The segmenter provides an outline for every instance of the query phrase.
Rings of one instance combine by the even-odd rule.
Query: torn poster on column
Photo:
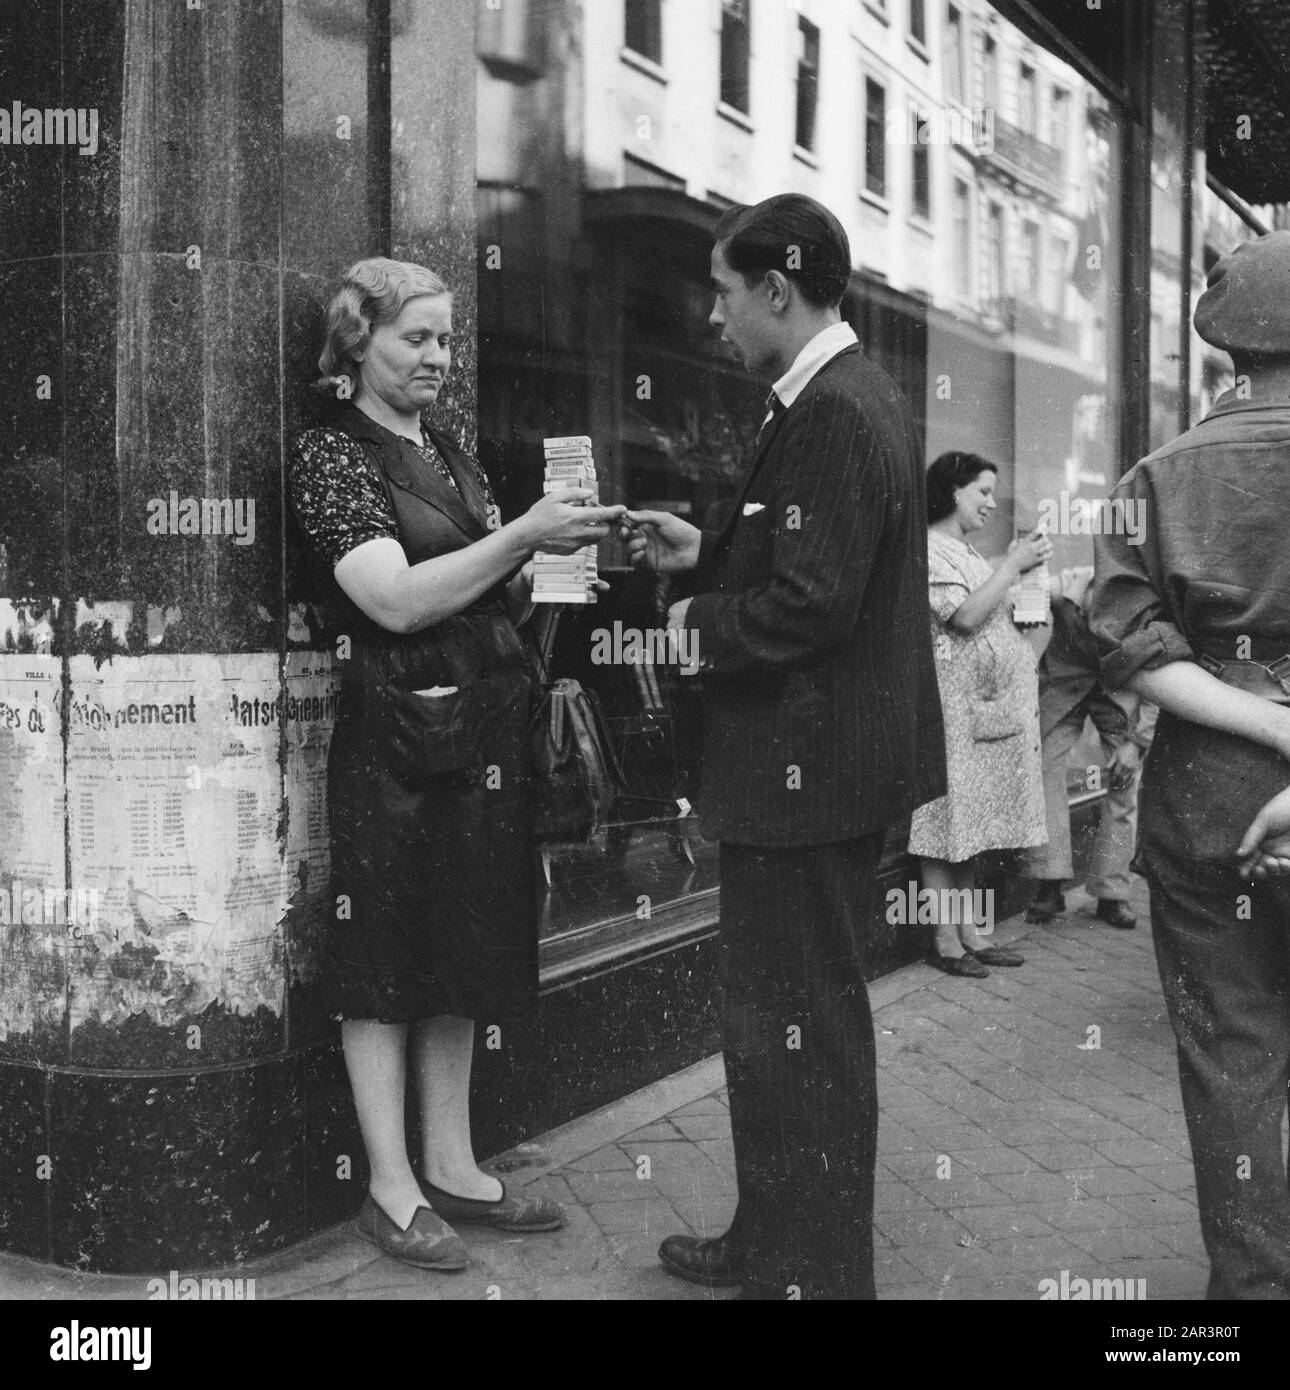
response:
[[[99,895],[93,946],[71,978],[72,1026],[91,1018],[107,1025],[144,1011],[159,1025],[176,1025],[214,1002],[239,1015],[264,1007],[280,1015],[284,988],[283,918],[288,896],[281,833],[280,727],[285,705],[275,653],[168,655],[114,659],[98,668],[89,656],[72,657],[68,760],[68,820],[72,879]]]
[[[77,902],[66,893],[64,854],[64,795],[60,705],[61,663],[57,657],[43,654],[0,653],[0,1042],[39,1033],[54,1034],[61,1026],[65,1008],[64,941],[69,925],[75,926]]]

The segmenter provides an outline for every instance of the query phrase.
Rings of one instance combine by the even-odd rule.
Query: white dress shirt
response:
[[[786,408],[790,406],[814,376],[834,357],[846,348],[858,342],[855,332],[847,322],[841,321],[821,331],[805,345],[787,372],[775,382],[773,390]]]

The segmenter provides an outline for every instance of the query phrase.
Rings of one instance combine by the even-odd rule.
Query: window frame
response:
[[[623,19],[623,50],[660,68],[663,66],[663,10],[664,0],[624,0]],[[649,32],[642,37],[655,39],[657,50],[656,54],[632,42],[632,19],[634,6],[650,6],[650,11],[645,27]]]
[[[751,116],[751,32],[752,6],[749,0],[721,0],[721,20],[719,40],[719,102],[721,107],[747,118]],[[732,66],[737,63],[742,66],[741,81],[742,102],[730,99],[732,95],[740,95],[728,87],[728,65]],[[742,53],[736,45],[732,53],[730,46],[730,36],[737,29],[742,31]],[[732,16],[732,12],[736,6],[743,10],[742,22]]]
[[[821,28],[799,12],[797,29],[799,44],[795,93],[794,148],[815,155],[818,134],[821,52]],[[804,83],[809,83],[810,100],[808,140],[803,141]],[[814,65],[806,63],[813,43]]]
[[[870,197],[886,201],[888,197],[888,173],[886,139],[887,104],[888,90],[887,85],[866,72],[864,79],[865,114],[864,119],[864,150],[863,191]],[[879,163],[879,187],[873,187],[871,181],[871,156],[870,128],[873,117],[871,93],[876,93],[880,102],[877,119],[878,135],[876,147]]]

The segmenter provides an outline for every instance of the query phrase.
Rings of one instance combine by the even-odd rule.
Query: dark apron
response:
[[[399,1023],[444,1013],[488,1021],[529,1008],[536,997],[536,931],[530,863],[529,756],[531,677],[521,642],[506,612],[504,584],[497,585],[463,612],[412,635],[389,633],[362,615],[331,578],[333,626],[351,638],[351,656],[340,664],[342,699],[329,757],[328,784],[334,894],[340,905],[325,957],[328,995],[341,1016]],[[469,460],[442,436],[429,432],[461,488],[459,494],[411,447],[351,406],[338,423],[378,463],[410,565],[463,548],[487,535],[487,507]],[[456,690],[440,697],[421,693],[436,687]]]

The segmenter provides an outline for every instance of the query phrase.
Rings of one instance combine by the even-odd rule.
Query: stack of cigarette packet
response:
[[[536,551],[532,598],[535,603],[596,603],[597,553],[595,544],[591,544],[570,556]],[[549,493],[572,487],[587,489],[594,493],[585,505],[598,505],[598,487],[590,437],[570,436],[544,439],[545,465],[544,492]]]

